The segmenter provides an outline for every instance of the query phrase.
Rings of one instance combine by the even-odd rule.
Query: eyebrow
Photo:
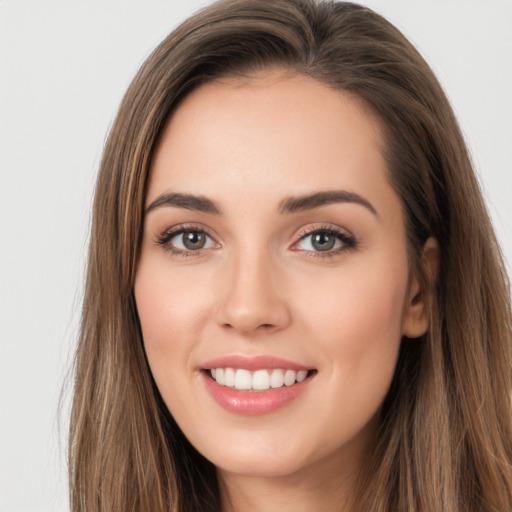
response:
[[[378,213],[371,203],[363,197],[355,193],[342,190],[336,190],[332,191],[324,191],[302,196],[292,197],[287,198],[280,202],[278,210],[280,214],[287,214],[305,211],[336,203],[354,203],[363,206],[373,214],[378,217]],[[223,210],[213,201],[207,197],[181,193],[172,193],[168,192],[161,195],[148,206],[145,211],[146,214],[155,209],[165,206],[177,207],[217,215],[221,215]]]
[[[206,197],[180,193],[164,193],[156,199],[147,207],[145,212],[146,214],[155,209],[164,206],[170,206],[182,208],[190,210],[194,210],[210,214],[221,215],[221,210],[213,201]]]
[[[283,214],[290,213],[294,213],[313,209],[330,204],[341,203],[354,203],[364,207],[377,217],[379,216],[377,211],[371,203],[366,199],[358,194],[342,190],[334,190],[332,191],[324,191],[308,195],[288,198],[280,202],[279,212]]]

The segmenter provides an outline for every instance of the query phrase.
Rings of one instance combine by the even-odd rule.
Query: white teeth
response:
[[[284,383],[286,386],[290,386],[294,384],[296,380],[296,372],[293,370],[287,370],[284,377]]]
[[[270,388],[270,378],[269,374],[267,370],[257,370],[253,375],[252,388],[258,390],[266,390]]]
[[[234,387],[235,385],[235,373],[234,369],[230,368],[226,368],[224,374],[224,385],[230,387]]]
[[[308,374],[308,370],[293,371],[295,370],[273,369],[262,369],[252,372],[245,369],[223,368],[214,368],[210,370],[211,377],[219,384],[239,390],[255,390],[260,391],[279,388],[283,387],[284,385],[289,386],[304,381]]]
[[[235,374],[235,378],[234,385],[236,389],[241,390],[248,390],[252,388],[252,378],[250,370],[241,369],[237,369]]]
[[[296,380],[300,383],[301,382],[307,377],[307,370],[302,370],[297,372]]]
[[[224,369],[222,368],[217,368],[215,374],[215,379],[218,384],[225,385],[224,373]]]
[[[277,369],[272,371],[270,378],[270,386],[273,388],[279,388],[283,386],[284,384],[284,371],[279,369]]]

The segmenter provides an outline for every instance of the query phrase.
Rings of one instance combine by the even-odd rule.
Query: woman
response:
[[[213,5],[181,24],[150,56],[127,91],[106,146],[97,185],[71,427],[70,467],[72,510],[203,511],[209,510],[502,511],[512,508],[511,315],[507,282],[498,246],[458,126],[445,96],[427,64],[397,30],[371,10],[349,3],[320,3],[304,0],[226,0]]]

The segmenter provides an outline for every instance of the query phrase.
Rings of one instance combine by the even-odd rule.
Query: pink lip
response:
[[[302,382],[279,388],[262,391],[239,391],[219,384],[210,377],[208,370],[212,368],[241,368],[253,371],[260,369],[291,369],[296,371],[312,369],[293,362],[270,356],[260,356],[250,357],[233,355],[219,358],[206,362],[202,367],[200,374],[207,390],[217,404],[226,410],[237,414],[253,416],[271,413],[291,402],[305,392],[312,379],[311,375]]]
[[[248,356],[230,355],[210,360],[202,365],[202,369],[223,368],[239,368],[254,371],[260,369],[291,369],[296,371],[312,369],[300,364],[272,356],[263,355],[257,356]]]

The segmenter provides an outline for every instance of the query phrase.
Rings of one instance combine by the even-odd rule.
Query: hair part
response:
[[[429,235],[436,238],[442,251],[428,334],[417,340],[403,339],[395,376],[382,409],[382,423],[374,454],[361,476],[356,509],[374,512],[404,511],[421,512],[502,511],[512,509],[511,317],[509,288],[503,262],[461,132],[442,89],[424,59],[396,28],[368,8],[346,2],[316,2],[312,0],[222,0],[194,15],[170,34],[148,58],[127,90],[106,144],[97,182],[80,337],[76,356],[74,393],[69,450],[71,505],[72,512],[138,511],[161,512],[219,511],[221,505],[215,467],[191,446],[170,415],[156,387],[146,359],[133,292],[143,226],[144,205],[152,156],[166,122],[183,98],[200,85],[227,77],[246,78],[264,70],[281,69],[311,77],[329,87],[354,95],[370,108],[382,124],[390,182],[400,197],[405,213],[410,265],[426,284],[432,280],[422,263],[422,247]]]

